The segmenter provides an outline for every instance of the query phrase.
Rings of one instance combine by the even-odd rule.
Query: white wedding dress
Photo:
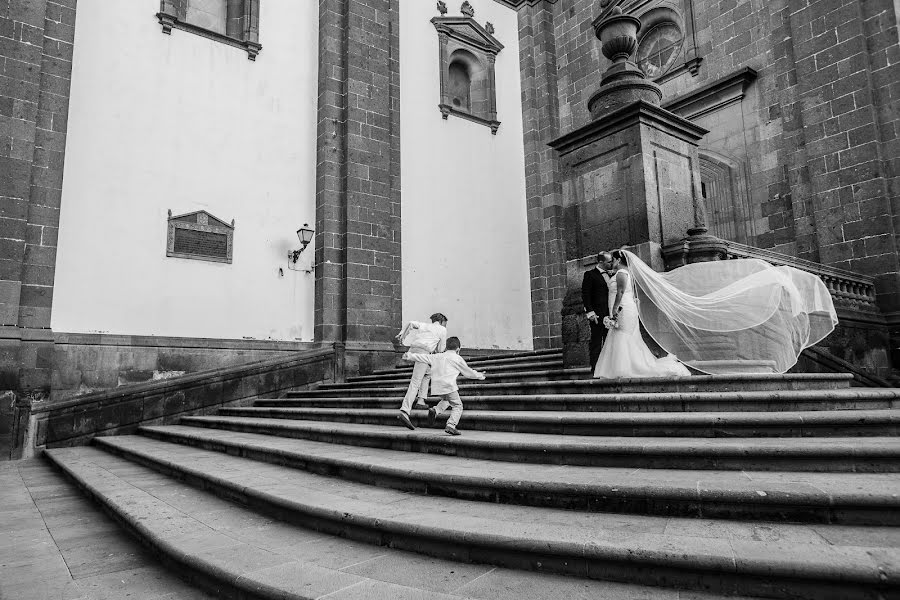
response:
[[[626,278],[618,329],[610,330],[593,375],[607,378],[687,375],[686,365],[699,372],[709,374],[785,373],[796,363],[803,349],[817,343],[831,333],[837,323],[837,316],[829,290],[817,275],[786,266],[775,266],[759,259],[738,259],[694,263],[660,274],[630,251],[622,251],[627,263]],[[671,356],[656,360],[640,335],[639,322],[654,341]],[[610,283],[610,298],[615,299],[616,283]]]
[[[643,340],[640,332],[638,311],[634,293],[631,274],[627,269],[622,269],[618,272],[626,274],[625,287],[620,304],[621,310],[618,316],[618,328],[610,328],[592,377],[609,379],[686,376],[690,375],[690,371],[671,354],[661,358],[655,357]],[[617,281],[614,275],[609,282],[609,307],[614,305],[617,292]]]

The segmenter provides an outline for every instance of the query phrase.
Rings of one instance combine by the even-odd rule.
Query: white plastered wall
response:
[[[295,231],[305,222],[314,223],[318,18],[318,3],[310,0],[265,0],[260,3],[260,42],[263,48],[255,62],[248,60],[246,51],[179,30],[164,36],[154,15],[159,9],[159,0],[79,0],[52,324],[54,331],[199,337],[312,340],[314,276],[287,270],[287,252],[299,246]],[[203,209],[226,222],[235,221],[233,265],[166,257],[167,209],[177,215]],[[313,255],[311,246],[298,262],[306,265]]]
[[[464,346],[482,348],[532,349],[523,136],[517,14],[493,0],[470,0],[480,25],[489,20],[495,27],[495,37],[505,46],[496,59],[496,80],[499,129],[495,137],[487,126],[452,116],[443,121],[439,108],[438,35],[430,19],[438,15],[433,1],[401,0],[400,29],[402,237],[403,320],[424,320],[437,310],[449,316],[449,334],[459,336]],[[450,15],[458,15],[458,4],[451,7]]]

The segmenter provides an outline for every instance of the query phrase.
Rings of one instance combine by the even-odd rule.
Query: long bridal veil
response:
[[[791,267],[772,265],[762,260],[746,259],[693,263],[666,273],[658,273],[632,253],[626,251],[629,269],[634,281],[641,321],[648,332],[661,347],[695,369],[710,374],[753,373],[784,373],[795,364],[803,349],[816,343],[831,333],[838,321],[829,290],[817,276]]]

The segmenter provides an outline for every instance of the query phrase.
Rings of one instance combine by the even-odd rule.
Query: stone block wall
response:
[[[690,52],[696,42],[696,56],[702,60],[695,74],[688,70],[662,83],[664,102],[685,96],[749,66],[757,73],[737,114],[744,122],[742,131],[731,134],[735,139],[715,140],[715,130],[708,137],[714,144],[734,147],[749,206],[747,218],[753,220],[748,244],[876,277],[879,306],[895,330],[900,322],[900,268],[896,228],[900,224],[898,102],[900,91],[900,48],[898,44],[896,4],[890,0],[680,0],[680,8],[690,32],[681,52]],[[574,0],[563,3],[543,3],[521,10],[523,48],[535,46],[551,81],[527,77],[523,58],[524,111],[530,111],[529,95],[556,93],[545,105],[544,130],[534,125],[525,139],[537,147],[551,139],[546,124],[553,123],[561,136],[590,122],[586,101],[600,84],[600,75],[607,65],[590,24],[599,11],[596,1]],[[553,254],[555,233],[546,207],[541,214],[529,212],[529,227],[537,248],[532,248],[533,294],[541,300],[548,290],[546,274],[559,271],[560,261],[546,259]],[[539,164],[553,165],[549,156],[543,162],[531,160],[529,196],[551,198],[555,173],[552,166],[541,174]],[[537,303],[534,323],[556,318]],[[534,36],[536,21],[548,34],[541,40]]]
[[[319,346],[314,343],[255,340],[222,340],[216,339],[59,333],[54,334],[51,400],[62,400],[74,396],[114,389],[123,386],[166,379],[208,370],[229,367],[282,356],[288,356]]]
[[[348,350],[379,347],[389,354],[393,352],[392,337],[399,329],[401,318],[399,76],[399,0],[320,0],[320,38],[316,213],[316,250],[315,341],[346,342]]]
[[[3,59],[0,75],[0,390],[44,392],[49,387],[52,340],[49,334],[58,231],[75,21],[76,0],[35,0],[0,3],[0,55]]]
[[[214,414],[221,406],[248,405],[257,396],[276,395],[289,389],[301,389],[312,384],[334,380],[338,368],[335,349],[305,351],[250,364],[213,369],[168,381],[142,383],[62,401],[43,401],[20,406],[16,420],[21,426],[13,450],[13,458],[28,456],[38,448],[83,445],[96,435],[113,435],[133,433],[139,426],[177,423],[182,416],[197,414]]]
[[[550,3],[540,2],[522,6],[519,11],[520,62],[522,90],[526,185],[526,200],[531,286],[533,344],[535,349],[560,347],[562,338],[562,310],[566,287],[564,226],[561,182],[556,175],[559,168],[557,155],[546,143],[560,135],[559,107],[556,99],[558,95],[556,35],[554,31],[554,11]]]

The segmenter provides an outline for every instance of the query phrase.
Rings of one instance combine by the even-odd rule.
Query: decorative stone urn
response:
[[[637,34],[640,30],[641,24],[640,20],[634,16],[622,14],[618,6],[613,15],[601,21],[593,23],[596,37],[602,41],[601,52],[614,63],[604,74],[604,83],[617,72],[626,69],[632,72],[639,72],[637,66],[629,60],[637,48]]]
[[[637,35],[641,27],[641,22],[637,17],[623,14],[621,8],[615,7],[608,15],[599,17],[592,23],[596,36],[601,42],[601,52],[614,63],[604,73],[601,79],[601,86],[588,102],[589,111],[594,119],[637,100],[642,100],[659,106],[663,93],[656,84],[646,79],[642,71],[631,59],[637,47]]]

